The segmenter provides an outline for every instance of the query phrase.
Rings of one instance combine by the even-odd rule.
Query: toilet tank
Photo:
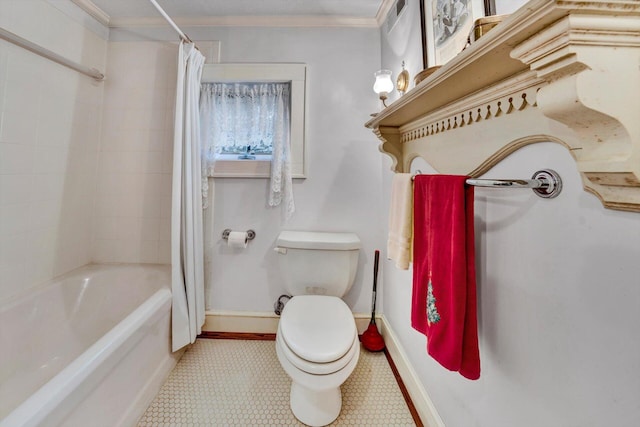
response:
[[[292,295],[305,295],[309,294],[326,295],[341,297],[347,293],[353,284],[357,269],[358,255],[361,244],[357,235],[353,233],[294,231],[282,231],[278,237],[275,249],[278,253],[278,264],[283,277],[285,289]]]

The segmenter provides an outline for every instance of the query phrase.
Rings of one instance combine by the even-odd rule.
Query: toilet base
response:
[[[295,382],[292,382],[290,394],[290,404],[292,412],[297,419],[306,425],[314,427],[326,426],[335,420],[340,414],[342,404],[342,400],[340,387],[323,390],[311,390]]]

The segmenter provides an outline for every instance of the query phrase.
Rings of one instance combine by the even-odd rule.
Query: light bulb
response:
[[[383,69],[373,73],[376,78],[373,88],[374,92],[378,94],[387,94],[392,91],[394,87],[391,77],[392,71]]]

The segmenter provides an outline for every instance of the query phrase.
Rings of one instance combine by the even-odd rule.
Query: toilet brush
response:
[[[361,341],[364,348],[370,351],[382,351],[385,347],[384,341],[378,330],[375,320],[376,293],[379,258],[379,250],[376,250],[374,260],[373,294],[372,295],[372,310],[371,319],[368,327],[361,337]]]

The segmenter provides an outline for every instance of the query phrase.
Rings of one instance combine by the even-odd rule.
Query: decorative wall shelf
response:
[[[562,144],[571,152],[581,173],[585,189],[599,197],[605,207],[640,212],[640,1],[604,0],[532,0],[418,85],[366,123],[382,141],[378,149],[393,159],[392,171],[407,172],[413,159],[420,156],[441,173],[466,174],[477,178],[515,150],[532,143],[550,141]]]

